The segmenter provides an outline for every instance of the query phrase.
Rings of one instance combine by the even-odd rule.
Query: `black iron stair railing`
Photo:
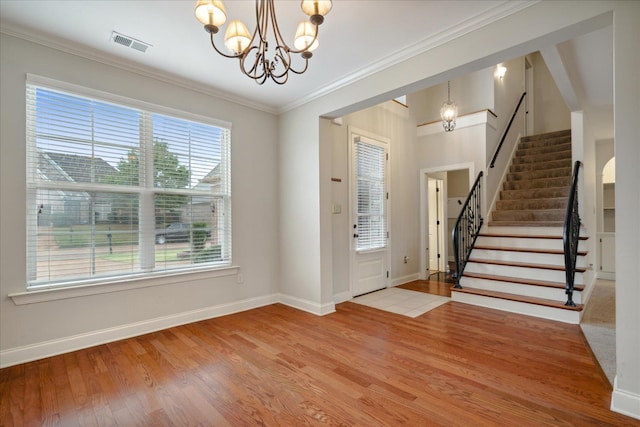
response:
[[[455,284],[455,288],[461,289],[460,279],[468,261],[471,251],[475,243],[483,223],[482,210],[482,181],[483,173],[481,170],[464,204],[458,217],[452,232],[455,263],[455,271],[454,276]]]
[[[513,122],[522,103],[526,95],[526,92],[523,92],[510,119],[507,126],[504,131],[490,163],[490,168],[494,168],[496,160],[509,131]]]
[[[574,307],[577,305],[573,301],[573,297],[575,274],[581,221],[578,210],[578,196],[577,198],[579,169],[582,164],[580,161],[576,161],[574,166],[573,177],[564,224],[563,235],[564,256],[566,281],[565,288],[565,292],[567,295],[567,301],[564,305]]]

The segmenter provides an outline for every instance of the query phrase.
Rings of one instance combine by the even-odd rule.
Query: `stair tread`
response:
[[[570,149],[568,150],[564,150],[548,153],[547,153],[525,154],[517,156],[515,156],[519,158],[526,157],[547,156],[551,154],[555,155],[558,159],[565,157],[571,157],[571,151]]]
[[[564,171],[569,170],[572,168],[569,166],[565,166],[563,167],[553,167],[545,169],[544,170],[545,173],[558,172],[566,172]],[[511,174],[522,174],[526,175],[528,174],[532,174],[536,172],[540,172],[541,171],[537,171],[529,170],[530,171],[510,172],[507,173]],[[571,173],[569,173],[568,176],[571,176]]]
[[[562,221],[517,221],[503,220],[505,221],[497,220],[491,220],[488,225],[491,226],[530,227],[544,227],[562,227],[565,223]]]
[[[513,252],[524,252],[545,254],[560,255],[564,254],[563,250],[542,249],[528,248],[506,247],[501,247],[486,245],[475,245],[473,249],[494,250]],[[586,251],[578,251],[578,255],[582,256],[586,256],[588,252]]]
[[[556,265],[543,264],[529,263],[508,261],[492,260],[473,258],[469,258],[468,262],[474,262],[478,263],[508,266],[528,268],[544,269],[551,270],[565,271],[564,265],[560,266]],[[580,267],[576,267],[576,272],[582,273],[586,271],[586,268]]]
[[[519,146],[516,150],[516,155],[526,155],[545,154],[553,152],[567,151],[571,149],[571,141],[569,141],[553,144],[544,145],[540,144],[540,145],[533,144],[533,146]],[[531,141],[528,142],[531,143]]]
[[[502,276],[470,272],[463,273],[463,277],[467,277],[506,282],[530,285],[563,289],[565,288],[565,284],[560,282],[555,282],[532,279],[523,278],[506,276]],[[583,291],[584,289],[584,285],[579,285],[578,284],[574,285],[574,290]]]
[[[562,235],[539,235],[519,234],[515,234],[493,233],[483,232],[478,234],[480,235],[478,236],[493,237],[518,238],[530,238],[551,239],[563,239]],[[586,240],[589,238],[585,236],[579,236],[580,240]]]
[[[496,204],[495,210],[511,211],[524,209],[533,210],[559,209],[566,208],[568,201],[568,197],[551,197],[547,198],[525,199],[498,200]]]
[[[571,185],[564,185],[560,186],[556,186],[546,187],[531,189],[502,189],[501,192],[524,192],[534,190],[539,192],[542,191],[546,190],[550,192],[557,191],[567,191],[570,189]],[[535,197],[539,199],[542,198],[547,198],[545,197]],[[566,196],[555,196],[558,197],[568,197]],[[548,179],[550,178],[545,178]]]
[[[571,175],[568,175],[564,176],[557,176],[547,177],[533,178],[529,178],[525,180],[508,180],[504,182],[511,182],[532,181],[537,181],[535,182],[542,181],[557,180],[568,179],[572,179]],[[557,186],[553,187],[549,187],[552,188],[565,187],[563,186]]]
[[[550,201],[564,201],[568,200],[568,196],[559,196],[557,197],[550,197],[546,198],[546,197],[542,198],[538,197],[539,198],[532,198],[524,200],[525,201],[528,202]],[[524,191],[522,190],[505,190],[508,191]],[[516,201],[521,202],[523,201],[522,199],[516,199]],[[504,200],[498,200],[501,201],[506,201]],[[558,187],[554,187],[552,188],[556,188]],[[563,188],[565,187],[561,187],[559,188]]]
[[[532,135],[522,137],[522,141],[534,141],[546,139],[551,139],[560,137],[565,136],[571,136],[571,129],[563,129],[565,130],[554,131],[548,132]]]
[[[501,299],[532,304],[573,311],[583,311],[583,304],[578,304],[574,307],[563,305],[566,303],[558,301],[533,297],[519,295],[501,292],[477,289],[475,288],[467,288],[457,289],[453,287],[451,289],[452,292],[460,292]]]
[[[552,212],[557,211],[566,212],[566,208],[543,208],[539,209],[516,209],[512,211],[519,212],[538,212],[539,210],[543,210],[547,212]],[[508,211],[505,209],[503,209],[503,211]]]

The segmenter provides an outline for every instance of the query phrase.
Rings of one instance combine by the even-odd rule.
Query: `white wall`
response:
[[[640,2],[615,2],[614,21],[614,130],[616,166],[616,229],[624,231],[616,233],[616,316],[617,320],[616,337],[616,352],[617,366],[612,405],[613,410],[625,412],[640,419],[640,335],[638,331],[640,327],[640,287],[638,279],[640,275],[640,227],[638,227],[638,212],[640,212],[640,193],[638,186],[640,179],[640,145],[637,140],[640,133],[640,81],[636,72],[631,71],[640,69],[640,56],[638,48],[640,44]]]
[[[314,252],[312,257],[295,256],[296,263],[281,263],[283,288],[314,299],[322,306],[326,294],[332,290],[332,261],[331,253],[316,256],[321,248],[331,247],[331,196],[331,181],[319,177],[330,177],[332,165],[330,156],[320,164],[317,118],[343,116],[405,93],[409,93],[445,82],[448,76],[460,76],[561,42],[610,24],[615,13],[614,43],[616,94],[616,155],[625,154],[625,162],[617,161],[616,182],[627,182],[618,191],[616,225],[630,229],[628,234],[616,242],[618,307],[617,314],[623,333],[617,344],[618,378],[613,404],[616,409],[640,416],[637,404],[640,400],[640,339],[638,335],[640,294],[637,279],[640,275],[640,228],[635,226],[640,205],[636,182],[640,182],[640,169],[635,166],[640,160],[640,146],[634,140],[640,132],[637,116],[639,110],[640,92],[638,77],[628,70],[640,69],[637,46],[640,42],[640,28],[633,24],[640,19],[640,3],[620,1],[538,2],[519,12],[479,29],[449,40],[411,58],[343,87],[283,115],[281,125],[286,131],[281,136],[280,153],[281,169],[292,171],[285,176],[308,182],[309,186],[297,187],[290,182],[280,181],[281,208],[281,244],[295,246],[286,249],[290,254],[305,248],[295,244],[294,235],[312,225],[304,245]],[[299,207],[307,202],[310,208],[317,207],[318,216],[299,217]],[[305,141],[304,149],[296,149],[296,156],[287,153],[301,141]],[[562,123],[562,128],[568,128],[569,123]],[[320,291],[313,289],[315,285],[322,287]],[[296,284],[302,278],[304,285]]]
[[[607,139],[605,140],[596,140],[596,164],[594,169],[595,179],[596,203],[596,224],[597,238],[595,244],[596,251],[594,264],[596,275],[600,278],[615,279],[615,263],[607,262],[614,257],[611,255],[615,253],[615,246],[611,250],[607,251],[608,245],[611,241],[615,245],[615,234],[612,233],[602,234],[605,230],[608,232],[615,229],[615,210],[610,210],[604,211],[604,207],[614,206],[612,202],[613,197],[604,197],[603,181],[605,181],[603,171],[605,167],[610,161],[615,162],[614,157],[614,139]],[[614,175],[611,179],[615,179]]]
[[[71,347],[96,343],[213,315],[222,312],[268,302],[278,293],[278,196],[277,119],[272,115],[204,95],[195,90],[187,89],[2,34],[0,38],[1,111],[0,122],[0,360],[2,364],[13,363],[27,357],[46,355],[50,351],[69,351]],[[235,275],[213,278],[206,274],[189,274],[174,278],[169,284],[159,285],[153,280],[144,281],[149,287],[17,306],[7,294],[26,291],[25,227],[26,209],[25,186],[25,81],[27,72],[192,113],[232,122],[232,160],[233,262],[244,276],[244,284],[237,284]]]
[[[511,155],[520,137],[525,135],[525,106],[521,105],[500,149],[493,169],[490,164],[505,130],[525,89],[524,69],[525,65],[524,56],[516,58],[501,63],[508,69],[502,79],[492,75],[494,86],[494,94],[495,102],[494,111],[497,115],[495,127],[487,126],[485,168],[485,198],[486,202],[485,219],[490,220],[490,212],[492,208],[492,202],[495,198],[505,173],[511,162]]]
[[[501,79],[493,76],[491,81],[494,86],[494,98],[495,100],[493,112],[497,115],[496,122],[496,128],[492,133],[488,134],[487,147],[487,165],[489,164],[501,137],[510,119],[521,96],[525,89],[524,72],[524,58],[522,56],[502,63],[507,69],[505,76]],[[519,121],[513,120],[511,135],[523,132],[524,116],[519,116]],[[509,151],[503,152],[501,148],[500,156],[506,155],[508,158]],[[510,148],[502,146],[506,151]],[[523,104],[521,111],[525,108]]]
[[[539,52],[534,52],[528,57],[532,60],[534,79],[534,134],[537,134],[568,129],[571,127],[571,122],[570,111],[565,102],[542,56]]]
[[[494,93],[493,89],[494,73],[494,68],[490,67],[466,74],[461,77],[450,80],[451,87],[450,92],[452,101],[456,102],[458,108],[459,116],[487,109],[494,110]],[[440,109],[442,105],[447,99],[447,81],[439,84],[407,95],[407,103],[418,124],[430,123],[441,120]]]
[[[349,290],[349,261],[352,229],[349,217],[349,193],[350,185],[348,169],[348,127],[351,126],[390,139],[390,199],[389,210],[390,282],[394,284],[415,279],[419,270],[419,255],[418,251],[419,231],[419,186],[418,175],[415,167],[416,125],[407,108],[393,101],[388,101],[381,104],[343,117],[341,126],[333,124],[328,120],[322,120],[323,143],[330,142],[333,148],[332,152],[331,177],[341,179],[342,182],[331,181],[332,203],[342,205],[342,214],[332,214],[333,282],[334,295],[345,295]],[[408,263],[404,264],[404,255],[409,257]]]

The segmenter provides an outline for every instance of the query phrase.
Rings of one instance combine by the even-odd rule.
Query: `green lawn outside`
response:
[[[162,250],[155,250],[155,262],[158,263],[182,261],[189,258],[180,257],[179,254],[188,251],[183,248],[178,249]],[[139,259],[139,255],[138,250],[134,252],[118,252],[101,256],[102,259],[115,262],[138,263]]]
[[[54,228],[53,233],[56,243],[59,248],[69,248],[90,246],[93,237],[96,246],[109,246],[109,239],[108,235],[111,234],[111,246],[130,245],[138,245],[138,230],[128,225],[108,225],[100,224],[95,226],[95,230],[92,237],[91,229],[91,225],[77,225],[69,227],[58,227]]]

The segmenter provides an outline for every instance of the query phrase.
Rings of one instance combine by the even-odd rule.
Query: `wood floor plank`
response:
[[[483,426],[509,425],[528,426],[640,426],[640,421],[609,411],[611,389],[577,326],[450,302],[414,319],[349,302],[338,305],[335,313],[320,317],[279,304],[174,328],[0,370],[0,426],[47,425],[77,426],[96,425],[143,426],[187,425],[224,426],[264,425],[271,426],[335,425],[356,426],[438,425]]]

